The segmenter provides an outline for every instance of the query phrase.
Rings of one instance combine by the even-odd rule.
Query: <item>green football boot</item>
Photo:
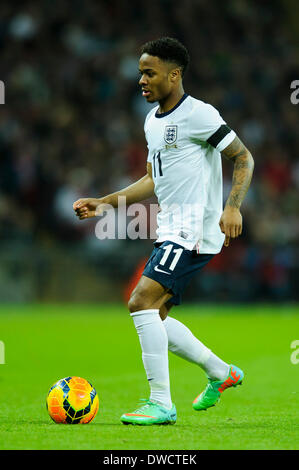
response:
[[[221,393],[228,388],[232,387],[236,387],[237,385],[241,385],[244,377],[244,372],[240,369],[234,365],[230,365],[229,375],[227,379],[223,381],[214,381],[210,379],[208,384],[205,389],[201,394],[197,396],[193,402],[193,409],[198,411],[205,410],[210,407],[214,406],[220,399]]]
[[[144,425],[156,425],[175,424],[177,416],[176,411],[175,405],[172,405],[172,408],[170,410],[158,404],[154,403],[149,400],[145,399],[139,400],[144,404],[131,413],[126,413],[121,416],[121,420],[123,424]]]

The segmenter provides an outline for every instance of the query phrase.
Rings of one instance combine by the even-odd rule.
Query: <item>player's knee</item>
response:
[[[139,293],[134,293],[136,294],[132,294],[128,302],[128,307],[130,312],[132,313],[134,312],[151,308],[147,299],[146,295],[143,295]]]

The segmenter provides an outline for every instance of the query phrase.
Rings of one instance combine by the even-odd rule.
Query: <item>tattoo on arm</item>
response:
[[[225,205],[228,206],[239,209],[244,198],[248,190],[251,181],[254,165],[253,159],[250,153],[238,137],[237,136],[228,147],[221,152],[222,155],[234,162],[233,178],[232,183],[232,189]]]

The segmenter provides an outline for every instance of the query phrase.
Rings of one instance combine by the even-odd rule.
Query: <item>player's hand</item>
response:
[[[88,218],[94,217],[99,215],[103,212],[103,208],[104,204],[102,200],[103,199],[93,198],[82,198],[73,203],[73,208],[76,213],[77,217],[81,220]]]
[[[237,238],[242,232],[242,216],[238,208],[226,207],[223,212],[219,223],[221,231],[225,234],[224,246],[229,247],[230,238]]]

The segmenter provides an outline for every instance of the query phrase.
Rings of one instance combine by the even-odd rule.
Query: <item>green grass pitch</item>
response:
[[[2,306],[0,310],[0,339],[5,345],[5,364],[0,365],[0,449],[125,449],[129,450],[146,449],[299,449],[299,366],[291,363],[291,342],[299,339],[299,306],[226,306],[184,305],[171,312],[174,317],[184,322],[196,336],[227,362],[234,363],[243,369],[246,375],[242,386],[225,391],[219,404],[207,411],[195,412],[190,404],[206,385],[205,375],[199,367],[170,354],[170,372],[172,396],[178,412],[178,422],[173,426],[124,426],[119,419],[122,413],[134,410],[140,398],[149,398],[149,389],[142,363],[139,341],[132,321],[124,305],[83,305],[29,306]],[[74,374],[86,378],[94,385],[99,395],[100,409],[94,421],[87,425],[57,425],[48,416],[44,400],[50,387],[58,379]]]

